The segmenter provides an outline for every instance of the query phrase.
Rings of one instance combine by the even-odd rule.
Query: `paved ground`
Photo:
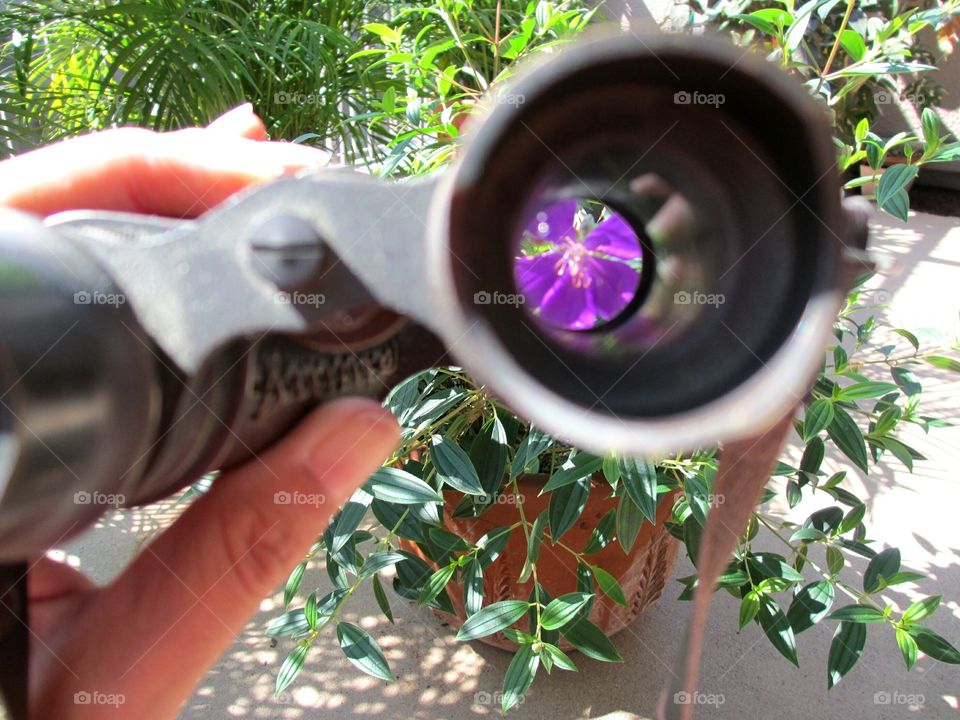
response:
[[[381,619],[371,594],[353,598],[348,618],[372,632],[383,647],[399,680],[390,686],[358,673],[343,659],[332,636],[311,651],[308,667],[280,702],[272,698],[274,678],[287,646],[274,648],[261,629],[277,612],[279,593],[268,599],[223,660],[208,674],[183,712],[182,718],[318,718],[322,720],[477,718],[497,716],[500,710],[486,700],[498,693],[510,655],[484,646],[455,643],[451,630],[429,613],[391,596],[397,623],[393,627]],[[825,667],[832,628],[819,626],[800,636],[800,670],[783,660],[753,625],[736,634],[737,605],[728,595],[717,596],[703,662],[701,690],[723,697],[723,704],[701,706],[697,718],[819,719],[944,718],[960,716],[960,670],[922,658],[911,674],[904,670],[892,635],[872,626],[865,657],[854,671],[828,694]],[[960,502],[960,427],[912,435],[912,443],[930,458],[910,474],[897,468],[872,473],[868,480],[854,470],[853,483],[866,487],[872,497],[867,519],[876,536],[901,547],[904,565],[928,573],[933,579],[918,586],[906,585],[883,595],[902,609],[920,594],[941,593],[946,600],[932,627],[960,644],[960,535],[957,531]],[[626,661],[623,665],[604,665],[576,655],[581,672],[539,677],[515,718],[650,718],[658,693],[668,677],[689,607],[675,599],[680,586],[672,580],[664,597],[616,640]],[[925,328],[922,341],[959,336],[960,226],[956,218],[917,214],[905,226],[888,217],[875,218],[874,248],[898,260],[899,272],[876,283],[892,296],[891,317],[905,328]],[[122,568],[142,544],[176,514],[169,502],[112,515],[64,549],[72,560],[102,583]],[[925,373],[925,406],[930,413],[960,421],[960,376],[932,370]],[[907,695],[922,696],[921,706],[878,704],[875,699],[899,699]],[[314,568],[311,576],[321,588],[329,585],[321,568]],[[678,563],[677,575],[688,575],[692,569],[686,561]],[[793,511],[801,519],[816,507],[805,505]]]

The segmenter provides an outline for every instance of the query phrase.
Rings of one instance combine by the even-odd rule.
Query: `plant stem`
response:
[[[837,55],[841,41],[842,34],[846,28],[857,0],[847,0],[847,6],[840,26],[837,32],[835,41],[824,67],[820,74],[820,78],[815,90],[815,94],[819,91]]]

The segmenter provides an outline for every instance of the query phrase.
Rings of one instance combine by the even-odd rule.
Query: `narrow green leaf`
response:
[[[588,479],[601,468],[603,462],[601,458],[585,452],[580,452],[562,464],[560,468],[552,475],[539,493],[541,495],[586,478]]]
[[[433,435],[431,445],[431,459],[436,469],[438,478],[444,483],[465,494],[476,495],[484,495],[488,493],[481,484],[476,470],[470,458],[464,450],[451,439],[441,435]]]
[[[475,438],[470,449],[470,459],[475,469],[481,486],[487,495],[493,495],[501,485],[505,475],[508,449],[506,432],[498,417],[494,416],[486,421]]]
[[[476,545],[480,549],[477,555],[479,561],[482,568],[485,568],[492,564],[502,553],[506,547],[512,534],[512,530],[507,527],[498,527],[486,533],[478,539]]]
[[[550,656],[554,664],[562,669],[576,672],[577,668],[571,659],[561,650],[555,645],[545,642],[542,646],[542,653],[545,652]]]
[[[803,432],[803,439],[805,444],[827,427],[829,426],[833,419],[834,413],[833,402],[827,398],[818,398],[807,408],[804,421]]]
[[[275,695],[279,695],[290,685],[300,672],[304,665],[305,659],[310,649],[310,645],[298,645],[288,656],[284,661],[277,676],[275,688]]]
[[[860,429],[848,413],[840,407],[835,406],[835,416],[827,430],[830,437],[840,450],[858,467],[865,472],[868,472],[868,460],[864,438]]]
[[[835,597],[835,590],[832,583],[822,580],[807,585],[796,594],[787,613],[787,618],[795,635],[813,626],[828,613],[833,604]]]
[[[865,645],[867,629],[865,625],[859,622],[841,622],[836,631],[832,640],[828,657],[828,688],[832,688],[853,668],[861,656]]]
[[[910,671],[916,662],[918,653],[918,646],[916,640],[907,632],[900,628],[896,628],[896,639],[907,669]]]
[[[915,625],[907,630],[915,640],[920,651],[932,658],[948,664],[960,664],[960,652],[944,638],[932,630],[923,626]]]
[[[597,565],[591,565],[590,567],[602,592],[615,602],[623,607],[627,607],[627,602],[622,587],[614,576],[599,566]]]
[[[593,530],[590,537],[583,550],[583,554],[591,554],[599,551],[608,545],[613,539],[615,535],[616,511],[614,508],[605,513],[602,517]]]
[[[638,507],[627,494],[619,498],[616,519],[616,531],[617,539],[622,549],[627,553],[632,549],[644,520],[643,514]]]
[[[616,487],[619,482],[621,475],[618,458],[612,453],[605,456],[603,460],[602,469],[605,478],[612,487]]]
[[[928,597],[923,600],[912,603],[904,612],[902,617],[903,623],[915,623],[928,617],[934,613],[940,605],[941,599],[940,595]]]
[[[568,485],[563,486],[552,492],[549,503],[548,510],[552,538],[554,542],[560,539],[575,523],[585,507],[590,491],[590,477],[584,477]]]
[[[795,637],[791,626],[786,617],[780,609],[775,600],[765,595],[761,600],[760,607],[757,614],[757,619],[768,638],[777,650],[794,665],[798,666]]]
[[[365,579],[375,574],[381,570],[405,559],[405,556],[398,552],[390,551],[382,551],[369,554],[363,566],[359,575],[360,579]]]
[[[858,382],[841,389],[839,394],[838,399],[842,401],[856,401],[856,400],[882,396],[888,393],[897,391],[897,387],[894,383],[878,382]]]
[[[579,592],[565,594],[551,601],[541,614],[540,623],[544,629],[552,630],[561,628],[573,619],[581,608],[589,602],[593,595]]]
[[[580,620],[561,631],[564,637],[575,647],[587,656],[600,661],[609,662],[622,662],[623,660],[616,648],[606,635],[595,625],[585,618],[581,618]]]
[[[851,623],[881,623],[887,621],[882,611],[874,607],[860,604],[851,604],[838,609],[829,615],[827,619]]]
[[[365,491],[371,494],[375,497],[388,503],[401,504],[418,504],[428,502],[443,503],[443,496],[421,479],[403,470],[395,468],[380,468],[373,474],[363,487]]]
[[[522,700],[533,681],[539,665],[540,660],[539,656],[533,652],[533,645],[522,645],[513,658],[507,669],[504,680],[501,704],[502,711],[506,712]]]
[[[938,368],[960,373],[960,360],[937,355],[925,357],[926,362]]]
[[[655,466],[650,460],[639,458],[629,458],[625,457],[620,459],[621,476],[627,494],[640,510],[644,517],[652,523],[656,523],[657,495],[657,487],[658,483]]]
[[[422,588],[417,602],[421,605],[426,604],[434,599],[446,586],[456,569],[456,565],[446,565],[434,572]]]
[[[366,674],[391,682],[396,680],[390,671],[389,665],[378,644],[368,633],[359,627],[347,622],[339,622],[337,626],[337,638],[342,651],[351,663]]]
[[[529,607],[529,603],[517,600],[505,600],[487,606],[467,619],[457,634],[457,639],[463,641],[488,636],[513,624],[523,617]]]
[[[473,615],[482,608],[484,596],[483,577],[483,566],[476,559],[472,559],[465,564],[463,570],[463,596],[465,612],[468,617]]]
[[[864,573],[863,580],[864,592],[873,593],[881,588],[881,581],[899,572],[901,562],[900,551],[896,548],[888,548],[872,558]]]
[[[395,622],[389,602],[381,582],[378,575],[373,574],[373,585],[374,595],[379,608],[384,614],[392,625]]]
[[[745,594],[741,601],[739,612],[739,630],[744,627],[755,618],[758,612],[760,605],[759,595],[756,591],[752,590]]]
[[[307,561],[303,561],[296,566],[289,576],[285,586],[284,595],[284,608],[287,608],[301,585],[307,565]]]
[[[304,615],[311,630],[316,631],[318,626],[317,597],[316,592],[312,592],[308,598],[304,610]]]
[[[311,628],[305,616],[303,609],[297,609],[286,612],[270,621],[264,633],[269,637],[299,636],[309,633]]]

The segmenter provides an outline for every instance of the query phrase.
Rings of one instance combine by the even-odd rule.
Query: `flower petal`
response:
[[[555,202],[538,210],[528,224],[525,231],[537,238],[554,242],[559,242],[565,237],[573,237],[573,225],[578,206],[576,199],[572,199]]]
[[[612,214],[611,216],[599,223],[583,242],[586,247],[593,251],[627,260],[633,260],[641,257],[642,251],[637,235],[628,223],[619,214]]]

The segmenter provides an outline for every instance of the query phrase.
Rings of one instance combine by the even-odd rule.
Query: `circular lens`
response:
[[[514,277],[524,309],[547,329],[585,331],[600,328],[617,318],[634,300],[638,292],[643,264],[643,246],[637,234],[623,216],[598,200],[569,198],[538,203],[524,223],[513,262]]]

